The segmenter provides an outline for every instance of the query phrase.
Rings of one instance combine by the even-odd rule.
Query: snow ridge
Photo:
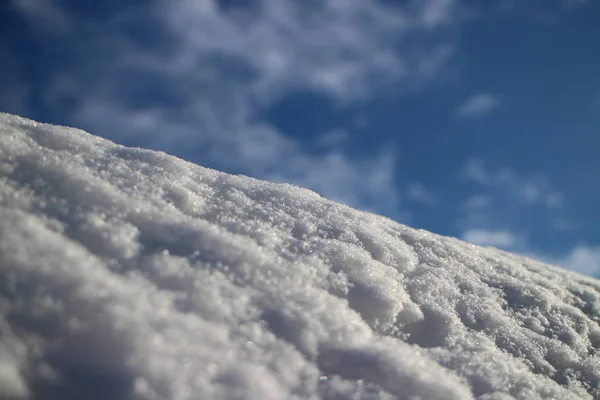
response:
[[[123,147],[76,129],[41,124],[7,114],[0,114],[0,399],[300,399],[600,399],[600,281],[494,249],[484,248],[401,225],[388,219],[331,202],[310,191],[286,184],[275,184],[207,169],[159,152]]]

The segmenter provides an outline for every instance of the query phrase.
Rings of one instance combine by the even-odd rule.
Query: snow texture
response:
[[[270,183],[207,169],[159,152],[123,147],[76,129],[41,124],[7,114],[0,114],[0,399],[395,399],[600,399],[600,281],[494,249],[480,247],[405,226],[373,214],[357,211],[295,186]]]

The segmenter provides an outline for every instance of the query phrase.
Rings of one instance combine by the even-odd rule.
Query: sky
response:
[[[0,4],[0,110],[49,123],[74,126],[125,145],[161,150],[204,166],[264,179],[294,183],[354,207],[382,214],[407,225],[485,245],[490,245],[569,267],[590,275],[600,275],[600,184],[595,184],[600,168],[600,1],[358,0],[299,1],[281,0],[164,0],[142,1],[9,0]]]

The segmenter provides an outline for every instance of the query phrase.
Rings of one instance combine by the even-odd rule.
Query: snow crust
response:
[[[7,114],[0,115],[0,399],[392,399],[600,399],[600,281],[491,248],[484,248],[401,225],[385,218],[331,202],[310,191],[286,184],[275,184],[207,169],[159,152],[123,147],[76,129],[41,124]]]

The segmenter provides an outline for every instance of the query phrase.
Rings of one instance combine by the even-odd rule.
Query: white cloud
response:
[[[579,243],[561,254],[551,254],[547,251],[541,251],[537,249],[533,249],[529,248],[519,252],[521,254],[528,257],[540,260],[549,264],[558,266],[590,276],[600,278],[600,245],[592,245]]]
[[[395,216],[399,215],[400,198],[395,186],[395,157],[392,153],[383,154],[368,160],[350,160],[341,153],[335,152],[317,160],[306,158],[301,161],[296,159],[296,163],[302,162],[311,163],[293,180],[304,186],[312,188],[326,197],[353,205],[359,205],[364,209],[376,212],[383,210],[390,212]],[[286,173],[278,180],[288,180],[292,173]]]
[[[550,193],[545,196],[545,203],[548,208],[557,208],[563,205],[564,197],[561,193],[555,192],[554,193]]]
[[[521,194],[526,201],[530,203],[534,203],[538,201],[540,195],[539,190],[539,189],[536,185],[531,182],[526,182],[523,186]]]
[[[491,202],[492,202],[490,197],[485,195],[474,195],[467,198],[464,203],[464,208],[469,209],[467,210],[480,209],[485,208],[490,206]]]
[[[289,0],[269,0],[254,8],[241,18],[235,18],[212,7],[199,7],[196,2],[159,2],[159,11],[166,16],[166,28],[178,37],[184,49],[180,61],[183,66],[197,68],[197,60],[220,53],[251,69],[256,76],[251,84],[253,94],[264,101],[296,88],[307,88],[325,93],[342,102],[367,97],[391,83],[398,89],[424,79],[424,69],[439,69],[452,54],[453,42],[446,40],[427,46],[419,41],[426,38],[425,33],[418,34],[423,27],[434,28],[452,23],[452,11],[456,1],[444,1],[445,7],[439,7],[440,0],[429,0],[418,10],[396,7],[392,10],[376,2],[360,0],[350,2],[326,1],[309,7]],[[416,45],[423,49],[410,55],[407,51]],[[440,49],[448,49],[442,54]]]
[[[528,246],[526,238],[532,233],[530,226],[537,226],[558,231],[576,230],[577,225],[569,215],[569,208],[565,206],[564,195],[556,190],[548,178],[543,175],[525,175],[507,167],[490,168],[482,159],[472,159],[467,161],[459,176],[459,180],[471,183],[477,191],[463,200],[454,227],[463,234],[462,238],[473,243],[490,245],[528,255],[537,253]],[[548,261],[548,259],[538,255],[533,257]]]
[[[487,172],[485,168],[482,160],[478,159],[469,159],[460,174],[460,179],[470,181],[483,185],[490,185],[490,179]]]
[[[526,176],[506,167],[496,168],[488,168],[482,159],[471,159],[466,163],[458,179],[477,185],[478,194],[467,197],[462,204],[461,213],[457,221],[457,229],[463,232],[461,238],[474,244],[494,246],[576,271],[588,275],[600,275],[600,246],[578,245],[562,255],[550,254],[549,250],[542,250],[531,246],[526,238],[527,226],[532,224],[530,217],[532,206],[545,213],[539,223],[557,231],[572,231],[578,229],[577,222],[565,214],[564,195],[555,189],[547,177],[542,175]],[[493,200],[494,207],[489,207]]]
[[[423,185],[418,183],[414,183],[410,185],[409,184],[407,192],[408,198],[416,202],[431,206],[437,203],[437,198],[433,192],[428,189]]]
[[[558,209],[564,204],[564,195],[555,189],[548,178],[544,175],[537,175],[523,176],[512,169],[507,167],[502,167],[494,169],[489,169],[481,159],[474,158],[467,161],[459,175],[459,180],[474,183],[490,191],[508,198],[511,202],[520,203],[527,205],[538,205],[548,209]]]
[[[506,167],[502,167],[492,171],[485,166],[484,160],[476,158],[470,158],[466,163],[459,175],[459,179],[465,181],[473,182],[483,186],[492,187],[509,186],[520,179],[512,169]]]
[[[349,132],[343,129],[334,129],[323,134],[319,136],[316,140],[316,144],[321,147],[328,148],[336,148],[341,146],[349,140],[350,136]]]
[[[451,23],[453,15],[456,9],[456,3],[452,0],[434,0],[436,1],[422,2],[423,6],[422,21],[428,27],[434,27],[446,23]]]
[[[146,112],[121,114],[112,104],[96,104],[92,102],[84,105],[79,116],[82,122],[94,126],[101,126],[106,130],[114,132],[127,132],[128,137],[144,136],[149,146],[176,153],[191,151],[200,155],[200,159],[207,157],[215,163],[252,176],[278,181],[295,183],[310,188],[327,197],[357,207],[397,217],[401,215],[400,202],[395,175],[396,157],[393,151],[380,151],[376,155],[351,158],[335,148],[323,155],[315,155],[303,150],[301,143],[282,134],[267,124],[249,123],[243,119],[243,125],[236,125],[231,121],[219,120],[219,115],[210,114],[197,120],[199,125],[212,121],[206,133],[196,136],[196,131],[192,128],[194,117],[180,118],[158,110]],[[196,114],[201,114],[202,109],[198,108]],[[156,136],[155,132],[166,132]]]
[[[61,33],[66,32],[69,28],[70,22],[67,15],[62,10],[58,2],[51,0],[9,0],[13,8],[27,19],[31,26],[42,29],[51,29]]]
[[[523,246],[526,242],[515,234],[505,230],[470,229],[462,233],[461,239],[477,245],[491,246],[506,249],[510,249]]]
[[[439,35],[454,28],[457,1],[427,0],[419,6],[386,6],[379,2],[366,0],[346,1],[331,0],[309,4],[288,0],[267,0],[223,9],[214,1],[181,0],[177,2],[157,0],[147,8],[137,7],[112,19],[113,26],[100,32],[92,25],[81,31],[87,51],[98,54],[92,59],[78,59],[73,68],[58,76],[43,97],[52,100],[49,104],[60,104],[60,99],[72,99],[74,106],[70,110],[72,123],[124,143],[139,143],[178,154],[194,154],[194,159],[223,169],[243,172],[257,177],[278,179],[303,184],[358,207],[356,199],[384,198],[388,208],[375,210],[392,216],[397,211],[398,195],[394,175],[395,155],[382,149],[360,157],[352,157],[335,148],[323,155],[313,155],[299,142],[262,120],[262,112],[279,99],[300,90],[324,94],[340,105],[348,105],[382,93],[401,94],[434,81],[455,54],[456,35]],[[117,32],[126,31],[140,23],[140,18],[152,20],[160,34],[160,47],[149,46]],[[68,20],[74,19],[58,2],[49,2],[53,12]],[[172,100],[166,103],[140,104],[155,98],[144,94],[156,92]],[[357,194],[350,196],[347,189],[351,182],[362,182]],[[40,7],[22,7],[24,14],[44,14]],[[73,34],[77,34],[78,24],[71,24]],[[145,84],[130,76],[145,77]]]
[[[551,220],[551,224],[552,228],[558,231],[574,231],[579,229],[579,225],[574,219],[565,217],[556,217]]]
[[[487,93],[479,93],[472,96],[468,99],[457,109],[456,114],[457,117],[464,118],[476,117],[488,114],[493,110],[499,106],[500,102],[499,98],[497,96]]]
[[[600,277],[600,245],[592,246],[594,245],[580,244],[576,245],[562,255],[552,254],[546,250],[541,250],[531,246],[526,238],[522,235],[510,230],[504,229],[472,228],[464,231],[461,235],[461,239],[474,244],[478,245],[495,247],[510,251],[554,265],[560,266],[579,273],[590,276]]]
[[[567,255],[560,259],[555,260],[554,264],[588,275],[600,277],[600,246],[590,246],[581,244],[573,248]]]

